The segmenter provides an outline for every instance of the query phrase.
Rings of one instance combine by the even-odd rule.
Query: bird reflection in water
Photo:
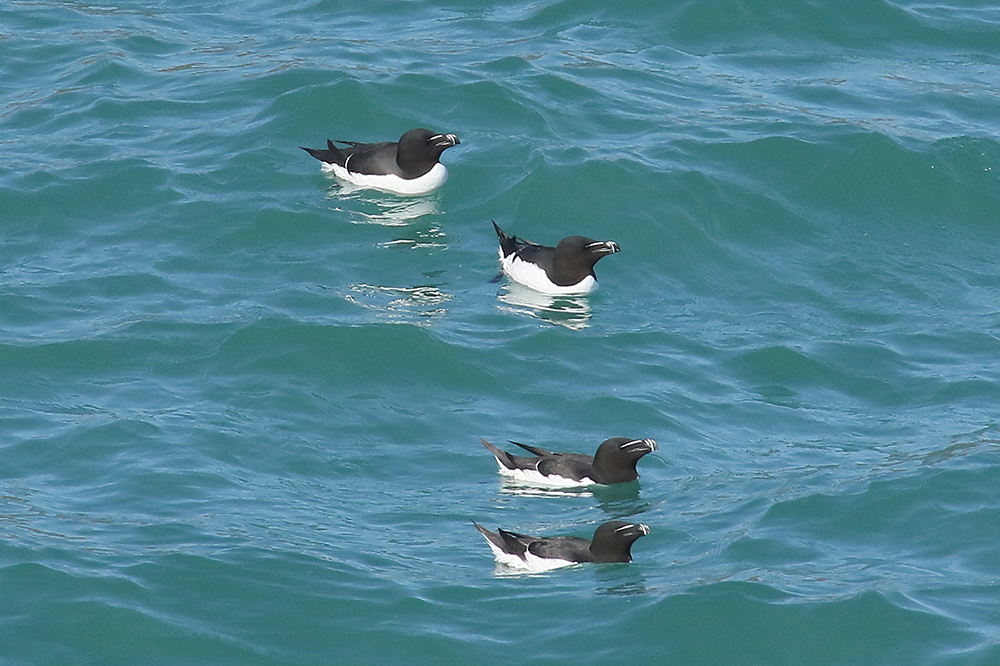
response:
[[[328,197],[351,203],[350,207],[338,207],[337,209],[349,213],[354,224],[374,224],[395,227],[406,226],[424,217],[439,214],[439,197],[435,195],[416,197],[405,197],[377,191],[338,181],[329,191]]]
[[[591,315],[591,307],[587,296],[556,296],[544,294],[514,282],[509,282],[503,286],[498,295],[499,300],[511,308],[504,308],[516,312],[526,312],[530,315],[556,325],[563,326],[572,330],[582,330],[588,326]]]

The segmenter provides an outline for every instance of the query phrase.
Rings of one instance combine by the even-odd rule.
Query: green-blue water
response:
[[[873,664],[1000,664],[1000,12],[993,3],[736,1],[488,3],[469,0],[6,3],[0,13],[0,664]],[[642,460],[640,484],[560,497],[521,496],[503,488],[479,437],[587,452],[616,435],[656,438],[661,450]],[[463,143],[444,154],[452,180],[422,199],[341,190],[300,147],[335,139],[388,140],[417,125],[458,134]],[[589,298],[533,304],[493,279],[498,268],[491,218],[509,231],[545,243],[574,233],[618,241],[623,252],[599,263],[601,290]],[[646,522],[653,532],[635,544],[633,564],[580,567],[537,576],[501,577],[471,520],[530,533],[586,535],[612,517]]]

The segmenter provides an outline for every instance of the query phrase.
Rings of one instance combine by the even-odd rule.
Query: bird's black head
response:
[[[408,131],[401,136],[397,150],[396,163],[404,174],[410,173],[419,174],[425,173],[435,165],[444,150],[460,143],[457,137],[453,134],[444,134],[436,133],[424,128],[416,128]]]
[[[577,253],[594,258],[592,263],[609,254],[620,252],[620,247],[615,241],[597,241],[590,238],[579,236],[569,236],[561,240],[557,246],[557,251]]]
[[[624,521],[616,520],[607,522],[598,527],[594,535],[590,550],[597,562],[630,562],[632,558],[630,550],[633,543],[641,537],[649,534],[649,527],[640,523],[631,523]]]
[[[410,130],[403,134],[399,141],[399,146],[397,162],[401,156],[404,160],[408,158],[425,158],[429,157],[436,162],[438,158],[445,149],[461,143],[456,135],[436,133],[424,128],[417,128]]]
[[[621,437],[615,437],[602,442],[595,455],[594,466],[596,472],[601,478],[596,480],[602,483],[617,483],[633,481],[639,477],[636,468],[637,461],[645,455],[658,449],[656,443],[653,439],[633,439]]]
[[[555,280],[557,284],[574,284],[588,275],[593,275],[594,264],[604,256],[620,251],[618,244],[613,241],[596,241],[590,238],[579,236],[571,236],[562,239],[556,247],[553,259],[553,274],[559,278]]]

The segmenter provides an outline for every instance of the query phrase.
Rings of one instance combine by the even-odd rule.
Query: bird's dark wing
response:
[[[502,536],[503,530],[499,530],[500,533],[495,533],[473,521],[473,524],[476,528],[490,543],[503,552],[511,554],[517,554],[515,550],[511,550],[506,539]],[[523,554],[523,547],[521,551]]]
[[[511,470],[518,469],[534,469],[538,458],[534,457],[528,457],[516,456],[502,450],[485,440],[481,438],[482,443],[504,467]]]
[[[398,143],[393,142],[365,143],[340,142],[351,146],[340,151],[347,155],[344,166],[348,171],[361,174],[372,175],[390,174],[401,175],[401,171],[396,161]]]
[[[509,442],[537,456],[542,456],[553,455],[552,452],[546,450],[541,448],[530,445],[523,444],[512,440]]]
[[[327,149],[315,149],[304,147],[301,148],[317,159],[323,162],[343,166],[347,156],[345,152],[335,146],[332,141],[327,140]]]
[[[506,552],[517,556],[523,558],[529,546],[536,538],[508,531],[498,527],[498,532],[504,543],[502,549]]]
[[[548,476],[553,475],[580,481],[586,478],[594,480],[593,458],[582,454],[564,453],[548,454],[540,459],[536,468],[541,474]]]
[[[556,248],[521,241],[516,251],[517,255],[521,260],[536,264],[546,271],[547,275],[551,273],[554,263]]]
[[[588,562],[593,560],[593,556],[590,551],[590,541],[577,537],[554,537],[536,538],[530,541],[527,547],[530,552],[537,557],[553,559],[560,559],[575,562]]]

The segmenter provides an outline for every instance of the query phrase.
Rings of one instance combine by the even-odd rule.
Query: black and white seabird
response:
[[[427,193],[441,186],[448,179],[448,170],[439,160],[443,150],[461,143],[456,135],[435,133],[421,127],[405,132],[398,142],[365,143],[327,140],[327,149],[301,148],[323,163],[323,169],[332,171],[337,178],[361,187],[377,189],[405,195],[415,195]],[[335,143],[345,144],[346,148],[338,148]]]
[[[562,239],[556,247],[543,246],[508,235],[493,221],[499,242],[499,255],[503,272],[513,280],[545,294],[558,295],[587,294],[598,288],[593,266],[603,257],[621,250],[615,241],[599,241],[579,236],[572,236]]]
[[[503,529],[493,532],[474,522],[474,525],[485,538],[498,563],[509,567],[538,572],[585,562],[606,563],[632,561],[630,547],[639,538],[649,533],[649,526],[616,520],[604,523],[596,529],[593,540],[570,536],[536,537],[511,532]]]
[[[501,474],[517,482],[538,486],[564,488],[635,481],[638,477],[636,466],[637,461],[648,453],[657,450],[656,442],[651,439],[631,439],[623,437],[609,438],[601,444],[594,456],[575,453],[555,453],[533,446],[510,442],[533,454],[532,456],[517,456],[502,450],[481,437],[481,442],[495,457]]]

